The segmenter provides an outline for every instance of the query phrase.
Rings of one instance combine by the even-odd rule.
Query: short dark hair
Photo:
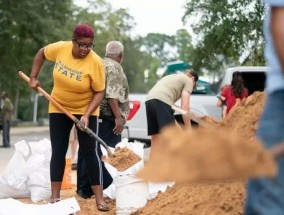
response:
[[[199,78],[198,74],[194,72],[191,70],[189,71],[192,76],[194,77],[196,83],[199,79]]]
[[[86,24],[80,24],[76,25],[73,31],[73,37],[74,39],[87,38],[94,38],[94,31],[92,27]]]

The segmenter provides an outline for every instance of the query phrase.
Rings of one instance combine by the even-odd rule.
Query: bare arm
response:
[[[32,70],[30,74],[30,78],[29,85],[30,87],[35,89],[38,85],[39,87],[39,83],[37,79],[38,75],[43,64],[45,60],[44,52],[44,48],[41,48],[37,53],[34,58],[32,68]]]
[[[115,117],[115,128],[113,130],[114,133],[117,134],[121,134],[122,130],[123,132],[123,127],[125,123],[125,121],[121,116],[119,108],[118,101],[117,99],[109,98],[107,100]]]
[[[98,108],[104,96],[104,91],[100,91],[98,92],[94,92],[94,94],[89,106],[84,114],[81,118],[81,122],[84,123],[84,124],[86,128],[89,124],[89,118],[94,111]]]
[[[218,98],[217,105],[219,107],[220,107],[224,104],[222,103],[227,99],[223,96],[221,96]]]
[[[223,102],[222,103],[221,99],[218,99],[217,102],[217,106],[220,107],[221,107]]]
[[[271,16],[271,29],[272,35],[274,42],[276,51],[278,55],[279,60],[282,68],[282,72],[284,73],[284,7],[272,7]]]
[[[190,112],[190,93],[186,91],[184,91],[182,92],[181,101],[181,108],[188,113]],[[191,123],[190,118],[188,114],[184,114],[186,115],[182,115],[183,121],[185,126],[191,128]]]

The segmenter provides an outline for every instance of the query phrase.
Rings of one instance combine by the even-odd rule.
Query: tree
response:
[[[192,38],[188,31],[184,29],[181,29],[176,32],[175,42],[176,46],[177,46],[179,59],[185,62],[188,62],[192,60],[193,47],[192,42]]]
[[[186,2],[186,11],[182,21],[187,22],[191,21],[191,25],[194,33],[197,35],[193,58],[193,66],[195,69],[204,68],[211,70],[217,69],[221,67],[225,64],[234,64],[238,65],[244,63],[241,59],[246,58],[245,63],[253,62],[254,65],[264,65],[264,58],[262,53],[264,40],[262,34],[262,25],[264,8],[260,0],[220,0],[216,1],[202,0],[191,0]],[[220,56],[225,56],[221,62],[220,60]]]
[[[165,66],[169,61],[173,61],[177,58],[176,51],[176,46],[174,38],[174,36],[169,36],[165,34],[157,33],[150,33],[143,37],[141,39],[142,50],[147,53],[160,60],[160,66]]]
[[[140,49],[140,39],[131,39],[131,31],[135,26],[135,22],[133,17],[129,15],[127,10],[123,9],[113,10],[110,4],[103,0],[95,0],[89,2],[88,8],[79,9],[74,19],[79,23],[82,19],[86,23],[90,23],[94,26],[96,30],[95,43],[96,45],[94,50],[99,56],[104,57],[105,53],[105,47],[107,43],[112,40],[118,40],[124,44],[125,53],[124,58],[122,65],[128,79],[130,91],[132,92],[145,91],[146,87],[143,81],[144,79],[144,72],[146,68],[147,70],[148,63],[145,63],[145,55]]]
[[[29,97],[32,92],[20,78],[16,78],[19,70],[29,73],[34,56],[38,49],[48,43],[58,39],[66,38],[66,32],[62,26],[66,26],[67,20],[71,20],[72,2],[71,0],[67,0],[58,2],[53,1],[41,0],[19,1],[15,0],[0,0],[0,40],[3,41],[0,45],[1,52],[0,59],[1,64],[0,71],[0,88],[5,89],[14,100],[16,111],[18,106],[18,102],[23,103],[30,101]],[[26,113],[21,114],[26,117],[31,115],[31,108],[27,108],[25,109]]]
[[[34,57],[37,51],[41,48],[50,43],[62,40],[71,40],[73,28],[77,23],[85,23],[94,27],[96,31],[94,51],[100,56],[104,57],[106,43],[111,40],[119,40],[124,44],[125,50],[125,55],[122,65],[128,78],[131,92],[145,92],[154,85],[158,78],[156,72],[158,67],[165,65],[167,62],[181,58],[186,59],[192,55],[187,53],[191,50],[189,34],[184,30],[178,33],[178,37],[161,34],[150,34],[145,37],[132,37],[131,34],[136,24],[134,19],[126,9],[113,10],[110,4],[105,0],[89,0],[89,6],[83,7],[73,5],[72,0],[57,1],[35,0],[24,1],[14,0],[0,0],[0,38],[2,42],[0,44],[1,53],[0,58],[1,65],[0,70],[0,90],[6,90],[14,101],[16,112],[16,118],[23,120],[31,120],[33,115],[33,103],[32,99],[35,92],[28,87],[26,83],[18,77],[17,71],[21,70],[29,75]],[[39,77],[42,88],[50,94],[53,83],[52,74],[54,63],[49,62],[45,62]],[[39,96],[38,118],[47,117],[47,101],[43,98]],[[146,70],[149,77],[143,76]]]

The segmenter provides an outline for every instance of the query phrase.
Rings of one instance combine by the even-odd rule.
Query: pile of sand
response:
[[[112,156],[104,156],[103,155],[102,160],[108,163],[114,167],[119,171],[124,171],[126,170],[135,164],[142,160],[142,158],[138,155],[133,152],[133,151],[126,147],[121,147],[123,148],[117,147],[114,152]]]
[[[143,208],[134,213],[134,215],[148,215],[152,214],[159,215],[166,215],[170,214],[175,215],[223,215],[225,214],[230,215],[239,215],[243,213],[243,207],[245,196],[245,190],[242,182],[231,182],[215,183],[194,183],[190,184],[176,185],[170,188],[164,193],[159,193],[155,199],[148,201],[147,205]]]
[[[160,194],[154,199],[148,202],[145,207],[136,212],[135,215],[152,214],[158,215],[171,214],[176,214],[185,215],[189,214],[194,215],[236,215],[243,214],[244,201],[246,197],[245,188],[245,181],[241,180],[238,180],[233,182],[215,182],[209,183],[199,182],[176,185],[169,189],[165,192]],[[208,140],[209,144],[215,140],[219,140],[227,132],[233,132],[233,137],[231,138],[238,137],[245,141],[255,139],[255,134],[262,111],[265,100],[265,94],[263,93],[256,92],[247,99],[247,100],[237,104],[229,115],[228,118],[219,123],[214,120],[207,120],[205,121],[217,130],[216,135],[212,134]],[[198,142],[201,134],[197,136],[192,136],[188,143]],[[204,156],[212,156],[217,152],[211,151],[210,153],[204,154]],[[217,168],[213,163],[210,167],[212,172]],[[217,129],[223,129],[227,130],[220,133]],[[175,168],[172,169],[172,174],[175,174]],[[255,147],[261,147],[259,145]]]
[[[231,130],[235,134],[239,135],[245,139],[255,138],[256,132],[258,125],[259,120],[261,116],[266,98],[265,93],[263,92],[256,92],[250,96],[245,100],[236,104],[231,110],[226,118],[217,125],[227,130]]]
[[[160,215],[172,214],[177,215],[228,215],[236,215],[243,214],[243,206],[245,199],[245,181],[240,180],[236,181],[200,182],[178,184],[168,189],[166,192],[158,194],[156,198],[151,200],[140,210],[133,214],[143,214],[147,215],[151,214]],[[232,147],[231,144],[225,145],[226,141],[222,142],[224,135],[228,132],[233,132],[233,137],[227,137],[229,142],[236,137],[241,140],[240,144],[247,142],[255,137],[255,133],[262,110],[265,99],[264,93],[254,93],[246,102],[242,102],[235,107],[230,114],[227,119],[217,124],[214,120],[206,121],[216,128],[216,133],[210,133],[206,137],[208,144],[212,144],[215,140],[221,141],[220,145],[227,147]],[[75,196],[81,206],[81,211],[76,214],[81,215],[85,215],[90,214],[95,215],[100,214],[111,215],[115,215],[115,202],[109,199],[109,203],[112,207],[112,210],[108,212],[98,212],[95,206],[95,199],[93,198],[86,200],[79,197],[75,194],[75,187],[72,190],[62,190],[62,198],[66,198]],[[188,144],[198,143],[202,135],[202,131],[197,131],[196,135],[192,135],[188,140]],[[178,141],[178,135],[167,134],[173,136],[176,140],[176,155],[180,155],[184,148],[179,145],[184,143]],[[206,163],[204,165],[212,173],[219,168],[214,163],[210,164]],[[212,150],[211,152],[206,151],[205,157],[217,155],[216,151]],[[172,174],[176,174],[176,170],[177,164],[172,163],[171,170]],[[242,155],[237,156],[238,165],[243,165]],[[254,157],[249,160],[252,163],[260,159],[265,158],[265,154],[264,157]],[[230,156],[223,154],[221,158],[231,160]],[[167,157],[162,161],[171,161],[173,157]],[[234,141],[233,147],[237,147],[238,141]],[[261,146],[256,144],[257,150],[261,151]],[[254,146],[247,146],[248,150],[252,150]],[[171,149],[163,149],[174,151],[174,144]],[[218,159],[219,155],[215,157],[216,162],[221,162],[216,159]],[[244,157],[248,158],[246,153],[250,152],[244,152]],[[186,175],[184,171],[178,174]],[[219,129],[226,129],[223,132]],[[166,168],[164,165],[160,168]],[[219,172],[220,175],[225,172]],[[205,141],[200,144],[205,144]],[[193,152],[190,152],[193,157]],[[198,153],[201,153],[201,149]],[[230,154],[234,157],[235,155]]]
[[[147,162],[144,168],[139,172],[137,176],[142,179],[154,182],[166,182],[171,181],[180,182],[213,181],[211,180],[246,179],[249,177],[268,176],[275,176],[277,171],[275,161],[269,152],[265,150],[259,142],[246,140],[238,135],[221,129],[200,129],[193,131],[189,130],[183,131],[176,127],[169,127],[162,131],[160,141],[156,148],[152,158]]]

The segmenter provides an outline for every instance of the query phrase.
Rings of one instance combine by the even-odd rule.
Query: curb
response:
[[[41,126],[37,127],[11,127],[10,133],[12,134],[10,135],[17,134],[31,133],[35,133],[49,131],[49,127],[47,126]]]

